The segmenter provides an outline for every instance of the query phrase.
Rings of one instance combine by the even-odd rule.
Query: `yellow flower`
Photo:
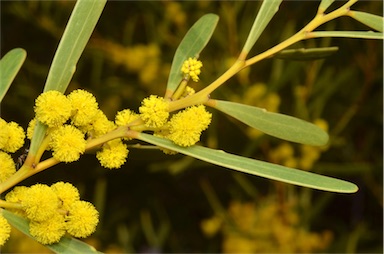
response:
[[[0,246],[3,246],[8,239],[10,235],[11,229],[11,227],[6,219],[1,215],[0,216]]]
[[[93,138],[98,137],[105,134],[110,131],[116,128],[116,126],[113,121],[109,121],[105,114],[99,109],[97,112],[95,117],[93,121],[87,125],[82,126],[78,127],[84,132],[88,134],[88,136]]]
[[[71,115],[72,107],[71,109],[71,104],[68,98],[63,94],[54,90],[50,90],[52,91],[45,92],[39,95],[35,102],[35,111],[37,119],[50,127],[56,127],[63,124],[68,120]]]
[[[117,126],[124,126],[128,124],[133,121],[139,117],[139,115],[133,111],[129,109],[125,109],[116,113],[115,122]]]
[[[5,151],[10,152],[12,153],[17,151],[19,149],[24,145],[25,134],[23,128],[18,125],[18,124],[14,122],[10,122],[7,124],[8,128],[8,140],[7,144],[4,148]]]
[[[76,201],[80,200],[80,195],[78,189],[70,183],[58,182],[51,186],[51,188],[56,194],[61,202],[61,204],[60,208],[66,210],[68,210],[71,205]]]
[[[99,213],[91,203],[84,201],[76,201],[71,206],[68,214],[65,219],[66,219],[66,228],[68,233],[75,237],[80,237],[84,238],[88,236],[94,232],[99,221]]]
[[[16,203],[20,203],[22,199],[23,200],[26,193],[29,188],[24,186],[15,186],[12,191],[8,192],[5,197],[6,201]]]
[[[18,186],[14,187],[12,191],[11,191],[6,194],[5,199],[7,202],[18,203],[20,204],[27,192],[28,188],[24,186]],[[26,217],[26,214],[24,210],[20,209],[9,209],[10,211],[23,217]]]
[[[202,62],[196,59],[197,58],[191,58],[191,57],[187,60],[185,60],[183,64],[181,69],[182,73],[183,73],[189,77],[191,77],[193,81],[198,82],[199,80],[198,74],[199,76],[201,72],[201,67],[203,66]]]
[[[56,194],[49,186],[41,184],[35,184],[26,190],[21,201],[21,203],[26,212],[26,216],[31,220],[40,222],[48,219],[56,213],[60,203],[58,198]]]
[[[15,164],[11,156],[8,154],[4,152],[0,151],[0,183],[5,181],[16,172],[16,169]]]
[[[27,129],[27,137],[30,141],[32,139],[36,123],[36,118],[33,118],[29,123]]]
[[[145,123],[146,127],[151,127],[158,128],[164,125],[167,121],[169,114],[168,110],[169,106],[168,102],[165,101],[164,98],[153,95],[152,94],[149,98],[146,98],[142,101],[142,105],[139,109],[140,114],[141,112],[141,117]]]
[[[96,116],[98,109],[98,104],[94,95],[82,89],[78,89],[71,92],[67,97],[71,103],[72,109],[72,123],[77,126],[81,126],[86,125],[92,122]]]
[[[127,145],[123,143],[122,143],[121,139],[115,139],[104,144],[101,150],[97,152],[96,156],[100,163],[103,167],[111,169],[115,168],[119,168],[125,163],[129,150],[128,152]]]
[[[7,152],[14,153],[24,145],[25,134],[23,128],[18,125],[17,123],[13,122],[6,123],[3,119],[0,123],[1,132],[0,137],[0,149],[1,149]]]
[[[51,136],[52,136],[51,141],[51,146],[53,150],[53,157],[60,161],[65,162],[70,162],[75,161],[79,159],[81,154],[85,152],[86,142],[84,138],[84,134],[73,126],[69,125],[64,125],[52,131]]]
[[[200,105],[190,107],[174,115],[171,119],[169,123],[169,135],[166,137],[168,138],[178,145],[186,147],[194,144],[199,141],[201,133],[207,128],[211,121],[211,114],[205,110],[205,106]]]
[[[66,232],[66,225],[65,221],[64,216],[58,213],[56,213],[51,217],[47,220],[40,222],[35,221],[31,221],[29,225],[30,226],[29,231],[32,236],[39,242],[42,244],[50,244],[54,243],[59,242],[62,237]]]
[[[186,86],[184,91],[182,97],[187,97],[191,95],[195,94],[195,90],[191,87],[190,86]]]

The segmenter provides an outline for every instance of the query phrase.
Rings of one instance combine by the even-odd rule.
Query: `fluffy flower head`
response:
[[[66,225],[65,221],[64,216],[58,213],[56,213],[51,217],[47,220],[40,222],[35,221],[31,221],[29,225],[30,226],[29,231],[32,236],[36,238],[36,240],[42,244],[50,244],[58,242],[61,238],[66,232]]]
[[[119,168],[125,163],[128,153],[127,145],[123,143],[120,139],[116,139],[111,141],[110,141],[103,146],[102,150],[98,151],[96,155],[97,158],[102,166],[110,169]]]
[[[198,82],[199,80],[199,76],[201,72],[201,67],[203,66],[202,62],[196,59],[197,58],[191,58],[191,57],[187,59],[189,60],[184,61],[183,65],[181,69],[182,73],[191,77],[193,81]]]
[[[84,138],[84,134],[79,130],[73,126],[69,125],[64,125],[52,131],[52,137],[51,146],[53,150],[53,157],[60,161],[65,162],[70,162],[75,161],[79,159],[81,154],[85,152],[86,142]]]
[[[166,123],[169,116],[169,111],[168,113],[169,106],[168,102],[165,101],[164,98],[153,95],[152,94],[149,98],[146,98],[142,101],[142,105],[139,109],[140,114],[141,112],[141,116],[147,127],[151,127],[158,128],[162,126]]]
[[[58,182],[51,186],[51,189],[55,192],[59,199],[61,203],[60,208],[65,209],[63,210],[68,210],[71,205],[76,201],[80,200],[80,195],[78,189],[70,183]]]
[[[1,149],[7,152],[14,153],[24,145],[25,134],[23,128],[18,125],[17,123],[13,122],[6,123],[4,120],[0,122],[1,133],[0,136],[0,149]]]
[[[116,126],[116,125],[106,117],[106,115],[99,109],[96,114],[94,120],[90,123],[86,125],[79,127],[82,131],[88,134],[88,136],[93,137],[98,137],[105,134],[110,131],[117,127]]]
[[[98,109],[98,104],[95,97],[90,93],[82,89],[78,89],[73,91],[67,96],[71,104],[72,108],[72,117],[71,117],[73,124],[77,126],[81,126],[86,125],[93,121],[97,113]]]
[[[34,108],[36,115],[37,119],[50,127],[56,127],[63,124],[68,120],[71,115],[72,110],[70,100],[63,94],[55,90],[51,90],[43,93],[39,95],[35,102],[35,108]]]
[[[117,126],[123,126],[128,124],[134,120],[138,118],[139,115],[137,114],[133,111],[129,109],[125,109],[118,112],[117,113],[115,118],[115,122]]]
[[[6,201],[10,202],[19,203],[23,200],[25,195],[26,195],[27,191],[29,188],[24,186],[15,186],[12,191],[8,192],[5,197]]]
[[[0,151],[0,183],[5,181],[6,180],[17,171],[16,170],[15,164],[11,156],[8,154],[4,152]]]
[[[3,246],[8,239],[10,235],[11,229],[11,227],[6,219],[1,215],[0,216],[0,246]]]
[[[34,118],[28,123],[27,132],[27,137],[30,141],[32,139],[36,123],[36,118]]]
[[[27,217],[31,220],[39,222],[44,221],[52,217],[56,213],[59,206],[59,200],[56,194],[49,186],[41,184],[35,184],[26,190],[21,201],[21,203],[26,213]]]
[[[207,128],[211,121],[211,114],[204,109],[206,108],[202,105],[190,107],[178,113],[172,117],[169,123],[169,132],[168,138],[178,145],[186,147],[194,144],[199,141],[202,131]]]
[[[88,236],[94,232],[99,221],[99,213],[91,203],[84,201],[75,201],[72,205],[66,218],[66,226],[67,232],[73,236],[78,237],[84,238]]]

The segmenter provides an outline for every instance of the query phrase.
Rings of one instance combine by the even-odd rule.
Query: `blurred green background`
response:
[[[237,101],[258,106],[328,126],[332,141],[326,148],[312,148],[283,141],[249,130],[246,126],[210,109],[213,114],[213,123],[203,135],[201,144],[245,156],[295,167],[355,182],[361,190],[354,194],[335,194],[293,186],[235,172],[180,155],[169,156],[156,149],[131,149],[126,164],[119,170],[108,170],[101,167],[93,154],[86,154],[79,162],[58,165],[21,183],[28,186],[38,182],[50,184],[59,181],[71,182],[80,189],[83,199],[93,202],[100,213],[101,220],[96,233],[86,241],[105,252],[272,252],[276,253],[297,252],[381,253],[383,249],[383,63],[383,41],[357,39],[325,38],[301,42],[291,48],[337,46],[340,50],[325,60],[299,61],[267,59],[241,72],[213,94],[215,98]],[[197,19],[208,12],[220,15],[220,21],[211,41],[200,56],[204,66],[200,82],[192,85],[196,91],[209,84],[229,67],[241,50],[261,2],[257,1],[109,1],[81,58],[68,91],[82,88],[94,93],[102,109],[112,121],[117,111],[127,108],[137,110],[142,99],[152,94],[164,95],[167,77],[175,50],[186,32]],[[27,59],[1,105],[1,117],[8,121],[15,121],[25,128],[33,116],[34,100],[42,91],[53,56],[75,2],[71,1],[1,1],[1,56],[13,48],[20,47],[27,51]],[[317,12],[318,1],[285,1],[249,55],[255,55],[287,38],[310,21]],[[368,30],[364,26],[346,16],[321,26],[319,30]],[[42,252],[41,246],[34,247],[14,231],[14,236],[5,247],[8,252]],[[352,9],[382,15],[383,1],[365,1],[354,5]],[[339,6],[344,2],[336,2],[334,6]]]

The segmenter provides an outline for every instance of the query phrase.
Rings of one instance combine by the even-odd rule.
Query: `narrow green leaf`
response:
[[[65,92],[76,69],[76,65],[90,37],[106,3],[106,0],[91,1],[87,0],[78,0],[75,6],[59,44],[49,71],[45,86],[43,91],[56,90],[63,93]],[[36,153],[45,135],[45,131],[46,127],[40,123],[38,123],[35,128],[33,137],[31,142],[30,151],[31,155]]]
[[[281,51],[275,55],[274,56],[275,58],[287,60],[302,60],[300,61],[309,60],[314,60],[328,57],[329,56],[338,51],[338,47],[324,47],[322,48],[311,48],[307,49],[303,48],[297,49],[290,49]]]
[[[206,162],[253,175],[255,175],[287,183],[326,191],[344,193],[355,193],[359,188],[354,184],[346,181],[317,174],[270,163],[252,159],[228,153],[221,150],[216,150],[196,145],[189,147],[181,147],[168,140],[144,133],[140,133],[137,139],[162,147],[193,157]]]
[[[99,18],[106,3],[106,0],[91,1],[87,0],[78,0],[75,6],[59,44],[49,71],[45,86],[44,91],[55,90],[59,91],[63,93],[65,92],[76,69],[77,63],[90,37]]]
[[[320,13],[324,13],[326,10],[335,0],[322,0],[318,8],[318,12]]]
[[[356,38],[367,39],[384,39],[384,34],[380,32],[366,31],[315,31],[317,32],[312,32],[307,35],[308,38],[332,37]]]
[[[278,10],[282,0],[264,0],[257,15],[253,24],[250,32],[244,46],[241,53],[247,55],[254,45],[261,34],[269,23],[272,18]]]
[[[83,253],[100,253],[93,247],[83,242],[76,239],[65,236],[57,243],[49,245],[44,245],[56,253],[66,253],[70,254]],[[6,210],[2,210],[1,212],[3,215],[11,225],[26,235],[34,239],[34,237],[30,235],[29,230],[29,224],[28,220],[12,213]]]
[[[237,119],[242,122],[267,134],[273,136],[286,140],[299,143],[311,145],[325,145],[329,140],[328,134],[317,126],[313,124],[294,117],[277,113],[269,112],[264,109],[243,104],[226,101],[215,100],[213,107]]]
[[[167,91],[173,93],[176,89],[180,83],[183,77],[181,72],[181,68],[184,61],[190,57],[198,57],[200,53],[204,48],[207,44],[211,37],[215,29],[219,19],[218,15],[212,14],[206,14],[199,19],[189,30],[179,45],[175,53],[172,64],[167,84]]]
[[[350,11],[349,14],[349,16],[366,25],[380,32],[383,32],[383,28],[384,18],[380,16],[368,13],[357,11]]]
[[[5,55],[3,57],[0,61],[0,103],[1,103],[10,86],[20,69],[26,57],[26,51],[23,49],[19,48],[15,48],[10,51]]]

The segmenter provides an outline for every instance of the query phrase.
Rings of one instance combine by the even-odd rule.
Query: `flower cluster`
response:
[[[249,202],[245,203],[237,201],[232,201],[228,209],[225,217],[218,215],[203,221],[201,225],[203,231],[208,237],[212,237],[220,230],[223,236],[222,249],[224,253],[310,253],[325,250],[332,240],[332,234],[329,230],[319,233],[311,232],[300,225],[300,219],[295,202],[287,202],[282,210],[279,203],[272,199],[266,199],[257,204]]]
[[[144,121],[145,125],[155,131],[155,135],[158,136],[170,139],[176,144],[185,147],[193,145],[199,141],[201,134],[209,125],[211,121],[211,114],[205,110],[205,106],[201,105],[189,107],[175,114],[170,117],[170,113],[168,111],[168,102],[164,100],[164,98],[153,95],[143,100],[142,105],[139,109],[141,119]],[[131,112],[127,111],[128,119],[131,119]],[[126,121],[119,120],[125,123]],[[194,91],[189,89],[190,92]],[[121,114],[125,112],[124,110]]]
[[[49,139],[48,148],[52,150],[52,156],[59,161],[68,163],[78,160],[85,151],[87,142],[86,140],[99,137],[116,128],[117,126],[114,122],[109,120],[99,108],[95,97],[90,93],[84,90],[79,89],[73,91],[67,96],[57,91],[52,90],[41,94],[36,100],[35,107],[36,118],[31,121],[28,127],[27,134],[28,139],[32,137],[36,119],[48,126],[48,137]],[[121,142],[110,142],[102,148],[97,157],[103,166],[109,168],[117,168],[124,164],[128,153],[126,145]],[[102,152],[107,149],[110,152]],[[122,120],[119,120],[120,125]]]
[[[200,61],[195,58],[191,58],[191,57],[187,59],[189,60],[184,61],[184,62],[181,69],[182,73],[188,77],[192,78],[193,81],[198,82],[199,80],[199,76],[201,72],[201,69],[203,65],[201,61]]]
[[[23,187],[25,186],[16,187],[6,195],[6,201],[15,204],[19,204],[20,209],[10,209],[14,212],[28,219],[30,228],[30,234],[39,242],[43,244],[51,244],[59,241],[66,232],[73,236],[83,238],[88,236],[94,232],[99,220],[97,211],[91,203],[80,200],[80,196],[78,190],[69,183],[59,182],[49,186],[41,184],[36,184],[30,187]],[[3,231],[7,232],[0,216],[0,242],[5,237]]]
[[[15,163],[10,154],[15,152],[21,148],[24,144],[25,134],[23,128],[18,125],[17,123],[13,122],[8,123],[0,117],[0,163],[0,183],[3,182],[16,172],[16,167]]]

